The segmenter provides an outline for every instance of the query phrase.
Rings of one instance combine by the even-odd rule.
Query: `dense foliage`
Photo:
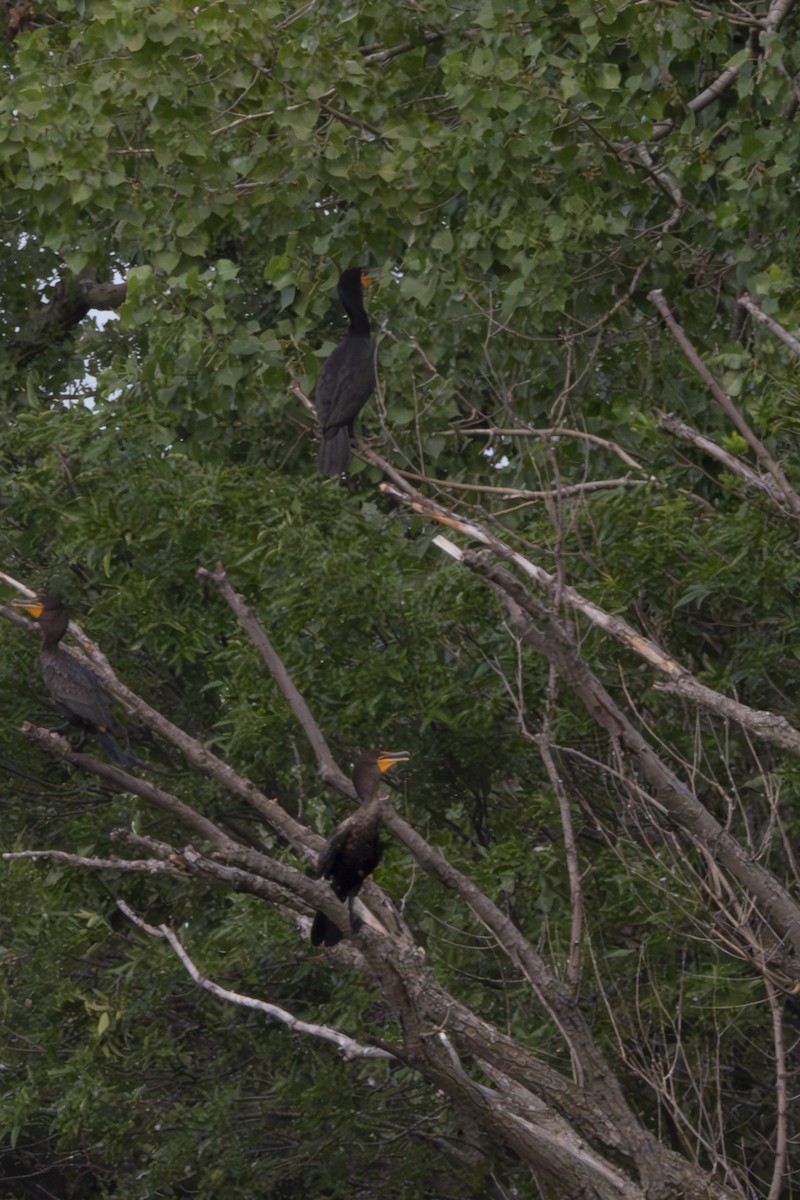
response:
[[[2,400],[0,568],[29,587],[60,592],[126,684],[312,827],[327,834],[350,806],[324,786],[302,729],[227,608],[194,574],[218,561],[259,617],[345,771],[358,748],[381,745],[413,752],[397,805],[411,824],[494,901],[563,979],[571,951],[571,897],[559,785],[569,798],[585,903],[578,1002],[642,1125],[737,1196],[790,1197],[798,1192],[797,1116],[789,1111],[785,1159],[776,1136],[781,1095],[798,1094],[796,979],[784,962],[773,974],[743,948],[751,922],[744,892],[718,878],[712,854],[687,841],[571,688],[518,638],[492,591],[432,542],[441,526],[380,494],[381,466],[354,456],[346,484],[315,476],[313,418],[303,400],[344,325],[332,291],[340,267],[363,262],[382,269],[368,300],[379,346],[380,388],[361,421],[376,450],[418,487],[652,639],[713,692],[797,721],[797,514],[729,467],[764,468],[680,348],[650,296],[656,288],[741,416],[800,489],[798,353],[736,303],[744,291],[783,331],[800,329],[800,226],[798,215],[800,21],[795,5],[486,0],[452,4],[212,3],[53,0],[0,48],[0,317]],[[373,1059],[343,1063],[336,1049],[199,991],[166,945],[144,937],[115,907],[120,896],[149,923],[172,922],[205,976],[367,1042],[398,1043],[398,1015],[367,973],[312,952],[295,922],[260,900],[193,879],[79,870],[54,861],[16,860],[2,866],[0,1176],[15,1197],[533,1196],[529,1169],[409,1064]],[[654,747],[740,845],[797,896],[798,757],[661,687],[640,656],[555,598],[585,660]],[[53,724],[31,636],[2,621],[1,846],[109,858],[111,831],[129,827],[178,847],[192,840],[177,820],[50,757],[19,732],[23,720]],[[527,980],[464,903],[391,842],[377,881],[398,903],[443,988],[569,1077],[570,1055]],[[305,865],[254,812],[142,728],[133,742],[180,798],[294,866]],[[95,285],[124,283],[119,319],[96,322],[80,305]],[[728,464],[663,423],[671,412],[730,456]]]

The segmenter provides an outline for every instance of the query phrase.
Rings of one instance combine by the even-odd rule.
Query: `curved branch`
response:
[[[224,988],[205,977],[189,956],[173,931],[163,924],[157,927],[149,925],[132,910],[124,900],[117,899],[116,903],[121,912],[140,929],[152,937],[165,940],[196,984],[221,1000],[257,1011],[299,1033],[318,1038],[336,1045],[346,1060],[365,1058],[395,1059],[395,1055],[384,1049],[362,1044],[329,1026],[305,1022],[279,1006]]]
[[[534,500],[556,498],[562,498],[613,489],[642,487],[652,483],[649,479],[633,480],[626,477],[616,479],[588,481],[549,490],[529,490],[509,487],[464,483],[446,479],[441,479],[403,470],[397,472],[405,479],[455,491],[464,491],[482,494],[493,494],[511,498]]]

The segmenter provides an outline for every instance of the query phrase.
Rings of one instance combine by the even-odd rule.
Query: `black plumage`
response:
[[[61,647],[60,643],[68,628],[69,616],[66,606],[60,597],[49,594],[39,594],[33,601],[21,600],[13,602],[15,606],[25,609],[39,625],[43,638],[40,659],[44,681],[56,708],[67,720],[68,726],[76,727],[81,733],[79,747],[87,734],[94,734],[111,758],[124,766],[143,765],[140,759],[119,747],[114,735],[125,736],[124,731],[114,718],[111,698],[96,674]]]
[[[370,750],[362,754],[355,766],[352,779],[361,807],[340,824],[319,855],[316,870],[316,877],[330,879],[333,891],[340,900],[348,902],[351,930],[358,928],[353,912],[353,901],[364,881],[377,867],[382,857],[380,837],[379,787],[383,775],[394,763],[406,761],[411,757],[406,751],[393,752]],[[317,911],[311,929],[311,945],[335,946],[343,936],[341,929],[322,912]]]
[[[369,321],[363,303],[362,290],[371,282],[369,273],[357,267],[342,271],[337,284],[338,295],[350,322],[350,328],[324,363],[316,385],[315,398],[317,412],[322,431],[317,463],[320,474],[326,477],[336,476],[346,469],[349,460],[354,421],[376,387],[374,353]]]

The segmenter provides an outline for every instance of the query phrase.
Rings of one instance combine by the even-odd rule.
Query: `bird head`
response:
[[[31,599],[25,598],[12,599],[11,605],[27,612],[41,627],[45,632],[45,638],[48,634],[60,636],[66,631],[69,620],[68,612],[65,604],[61,597],[53,594],[40,593]]]
[[[11,600],[11,606],[25,610],[35,621],[39,621],[45,613],[66,611],[66,607],[61,597],[52,594],[40,593],[32,598],[19,598]]]
[[[371,750],[363,753],[358,760],[353,771],[353,781],[357,794],[362,801],[371,800],[374,796],[382,776],[396,763],[408,761],[411,756],[407,751],[393,751]]]

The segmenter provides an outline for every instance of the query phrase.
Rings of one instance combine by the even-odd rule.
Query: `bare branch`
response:
[[[616,455],[628,466],[638,471],[645,469],[621,447],[616,443],[597,435],[582,431],[559,427],[542,428],[526,427],[466,427],[460,426],[454,429],[440,430],[437,436],[452,437],[536,437],[547,441],[565,438],[577,439],[606,448]]]
[[[764,982],[773,1025],[773,1043],[775,1055],[776,1075],[775,1081],[776,1103],[775,1154],[772,1178],[767,1200],[780,1200],[786,1175],[788,1156],[788,1078],[783,1023],[783,1008],[779,997],[770,979],[765,975]]]
[[[406,52],[420,44],[419,40],[415,39],[414,41],[407,40],[392,47],[379,51],[363,52],[369,48],[362,48],[363,60],[365,65],[371,65],[382,64]],[[441,40],[446,35],[446,29],[431,31],[422,31],[421,42],[427,44]]]
[[[345,910],[326,884],[313,880],[294,867],[235,841],[212,822],[171,794],[113,765],[72,750],[64,737],[26,722],[22,731],[60,758],[107,781],[121,791],[135,794],[174,816],[209,842],[217,854],[227,861],[228,866],[188,847],[175,852],[176,860],[182,858],[186,869],[227,882],[238,890],[256,894],[269,901],[289,902],[297,895],[311,908],[321,908],[346,927]],[[365,908],[362,919],[380,930],[384,928]]]
[[[198,568],[198,577],[218,588],[261,655],[264,662],[293,711],[316,756],[320,774],[328,784],[352,799],[358,799],[352,782],[338,767],[323,735],[309,708],[262,627],[245,601],[229,584],[223,565],[219,563],[213,573],[204,568]],[[367,880],[362,888],[361,899],[356,901],[356,907],[363,920],[376,926],[376,918],[365,906],[365,901],[376,909],[379,916],[378,928],[392,931],[395,936],[404,938],[409,944],[413,941],[411,933],[394,904],[372,880]],[[318,838],[318,849],[323,845],[322,840]],[[339,912],[338,921],[343,920]]]
[[[771,456],[764,445],[751,429],[736,408],[731,398],[721,387],[707,368],[682,328],[676,320],[661,290],[655,288],[648,296],[661,315],[687,360],[706,385],[714,398],[753,451],[764,470],[772,477],[783,499],[783,505],[795,519],[800,519],[800,498],[788,482],[781,467]]]
[[[790,333],[781,325],[759,307],[746,291],[738,298],[738,303],[748,311],[755,319],[764,324],[767,328],[784,342],[800,358],[800,340]]]
[[[382,805],[382,819],[394,835],[411,853],[425,871],[447,887],[456,890],[513,961],[520,963],[531,985],[564,1035],[572,1053],[574,1068],[579,1078],[597,1058],[591,1037],[582,1017],[568,1001],[562,985],[548,973],[542,960],[514,925],[480,889],[454,868],[436,848],[431,846],[397,814],[385,799]],[[314,735],[314,746],[322,744],[327,752],[322,735],[285,667],[242,597],[238,596],[227,582],[222,565],[215,570],[213,581],[219,588],[256,645],[264,647],[264,661],[289,701],[305,733]],[[209,573],[201,568],[201,578],[209,578]],[[605,1067],[597,1068],[605,1077]]]
[[[767,494],[771,500],[777,504],[782,504],[782,496],[771,477],[757,474],[747,463],[721,447],[711,439],[695,430],[672,414],[662,413],[658,421],[659,427],[688,442],[723,465],[728,471],[742,479],[747,485]]]
[[[179,867],[167,862],[152,859],[140,860],[123,859],[115,857],[104,859],[83,856],[53,849],[54,850],[34,850],[11,852],[4,852],[1,857],[5,861],[10,861],[27,859],[34,860],[49,860],[89,870],[111,870],[119,872],[131,872],[144,873],[152,875],[161,874],[179,876],[183,873]]]
[[[764,710],[755,710],[704,685],[654,641],[644,636],[621,617],[607,613],[570,586],[559,586],[556,578],[475,523],[462,518],[413,490],[401,480],[401,490],[386,483],[380,484],[380,490],[416,512],[485,545],[498,557],[520,569],[528,578],[549,595],[558,597],[566,607],[573,609],[667,677],[667,683],[657,684],[660,690],[674,692],[725,719],[731,719],[760,738],[800,756],[800,733],[782,716]],[[459,559],[463,553],[450,541],[446,552]],[[400,479],[395,469],[389,468],[388,472]],[[376,459],[373,451],[369,457]]]
[[[574,1074],[581,1087],[586,1086],[586,1072],[598,1066],[599,1059],[583,1017],[572,1004],[564,987],[547,969],[542,959],[510,919],[467,877],[453,867],[439,850],[424,840],[394,809],[387,800],[382,804],[382,816],[385,824],[400,843],[404,845],[424,871],[444,886],[457,892],[480,922],[493,936],[502,950],[520,967],[534,992],[560,1031],[571,1053]]]
[[[320,728],[262,627],[241,595],[230,585],[223,565],[219,562],[213,572],[201,566],[195,573],[200,580],[211,584],[219,591],[250,638],[290,706],[305,734],[320,766],[320,774],[324,780],[354,798],[355,794],[350,782],[336,764]]]
[[[735,83],[742,71],[742,64],[730,63],[715,80],[689,101],[687,107],[690,112],[698,114],[717,100]],[[760,44],[759,31],[774,32],[779,28],[795,4],[795,0],[773,0],[766,17],[763,21],[747,21],[746,23],[753,26],[748,44],[748,57],[752,59],[757,57]],[[657,123],[653,127],[652,140],[660,140],[669,135],[674,129],[674,123],[671,118]]]
[[[267,797],[249,779],[240,775],[199,741],[175,725],[120,681],[111,667],[107,658],[74,621],[70,621],[69,631],[79,643],[85,655],[85,659],[109,691],[122,702],[130,713],[135,713],[151,728],[178,748],[190,763],[203,774],[213,779],[225,789],[242,798],[254,808],[266,822],[289,843],[309,858],[313,858],[324,843],[322,838],[306,826],[293,819],[275,799]],[[35,594],[8,575],[0,572],[0,578],[15,587],[20,593],[29,597]],[[126,782],[134,778],[126,775],[125,790],[136,790]],[[28,622],[31,632],[35,631],[34,623]]]
[[[283,1024],[295,1032],[318,1038],[336,1045],[346,1060],[365,1058],[394,1059],[394,1055],[383,1049],[362,1044],[329,1026],[309,1023],[301,1020],[286,1010],[270,1003],[226,989],[210,980],[201,973],[181,944],[174,932],[163,924],[157,927],[147,924],[121,899],[116,900],[117,907],[139,928],[150,936],[165,940],[196,984],[226,1003],[231,1003],[263,1013],[267,1017]]]
[[[626,477],[616,479],[587,481],[550,490],[530,490],[470,483],[463,483],[447,479],[440,479],[404,470],[397,472],[405,479],[423,483],[439,488],[452,491],[464,491],[482,494],[493,494],[511,498],[534,500],[564,498],[612,489],[629,488],[637,488],[651,484],[650,480],[633,480]]]
[[[540,734],[536,739],[544,765],[558,801],[564,844],[570,892],[570,911],[571,915],[570,940],[565,976],[566,985],[577,1000],[581,974],[581,953],[585,908],[580,868],[569,799],[553,759],[551,743],[551,703],[549,698],[554,691],[555,679],[555,668],[551,665],[551,678],[548,690],[548,705]]]
[[[47,749],[51,753],[76,767],[87,771],[110,783],[119,791],[135,794],[176,817],[193,831],[209,841],[214,848],[225,853],[238,849],[238,845],[222,829],[171,794],[113,764],[73,750],[66,738],[55,732],[24,721],[22,728],[24,734]]]
[[[546,656],[584,704],[591,717],[632,756],[636,769],[677,823],[710,859],[721,864],[737,882],[757,899],[765,919],[778,936],[775,941],[766,923],[762,935],[762,953],[767,961],[779,962],[791,987],[800,979],[800,906],[774,876],[751,857],[656,754],[581,658],[570,636],[550,611],[529,595],[515,577],[480,553],[464,555],[464,564],[487,580],[503,599],[514,629],[531,645]]]

